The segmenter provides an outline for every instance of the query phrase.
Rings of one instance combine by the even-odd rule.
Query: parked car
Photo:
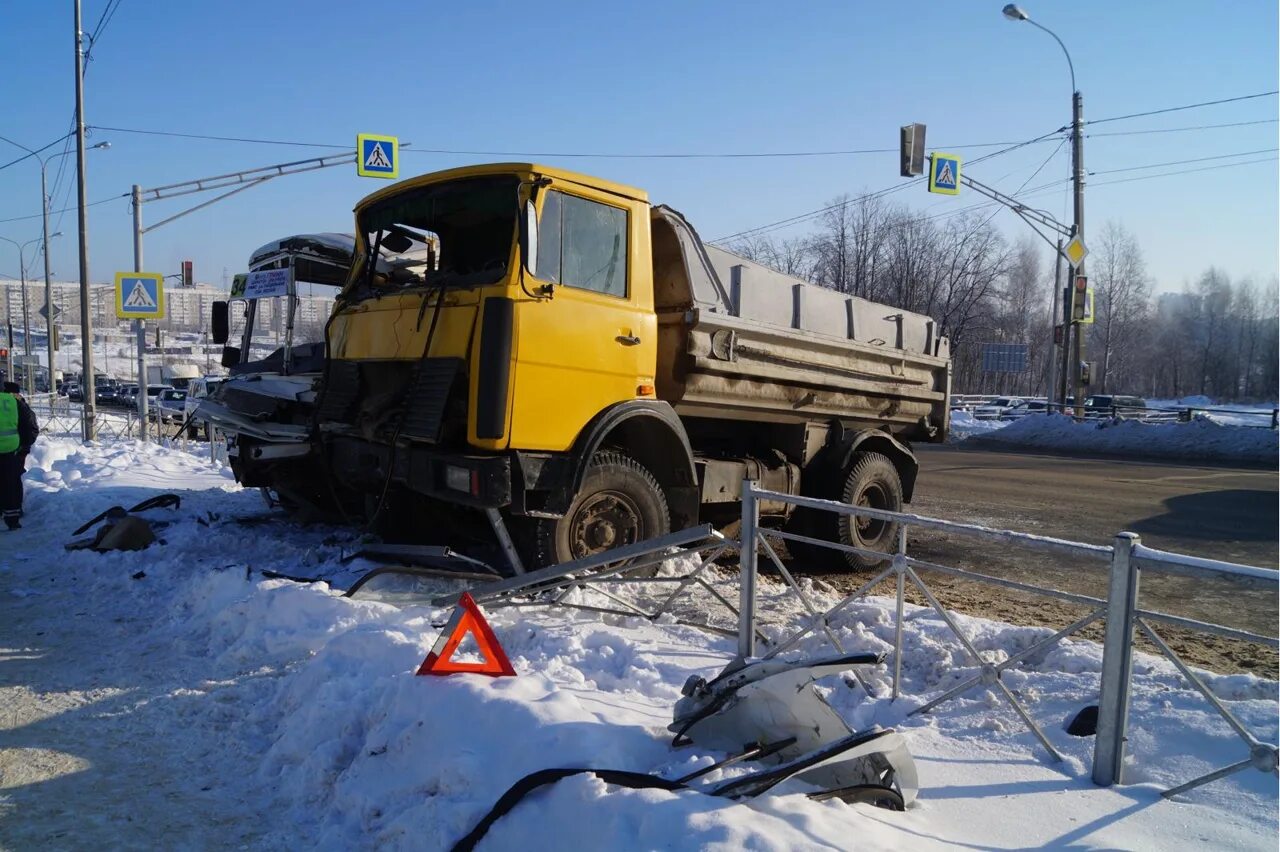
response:
[[[123,407],[129,408],[136,407],[138,389],[138,385],[134,384],[125,384],[120,386],[116,393],[116,403]]]
[[[1122,419],[1134,419],[1144,416],[1147,404],[1145,399],[1132,396],[1110,395],[1093,395],[1086,398],[1084,406],[1085,417],[1093,418],[1114,417]]]
[[[184,412],[187,391],[171,388],[161,391],[149,413],[150,419],[163,423],[181,423],[185,416]]]
[[[974,408],[972,413],[974,418],[980,420],[989,420],[998,419],[1005,411],[1022,404],[1025,400],[1018,397],[998,397],[989,403]]]
[[[1046,414],[1049,410],[1049,405],[1047,401],[1039,400],[1030,400],[1014,406],[1006,410],[999,415],[998,419],[1002,421],[1009,421],[1016,420],[1031,414]]]
[[[83,391],[79,384],[74,383],[64,383],[63,388],[69,401],[74,402],[83,402]]]

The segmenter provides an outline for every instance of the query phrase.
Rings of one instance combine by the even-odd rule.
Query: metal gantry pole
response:
[[[146,364],[146,320],[139,319],[134,321],[137,340],[137,359],[139,436],[142,441],[148,441],[148,402]],[[133,240],[134,258],[134,271],[138,273],[142,272],[143,260],[142,195],[142,188],[135,184],[132,188],[133,220],[134,230]]]
[[[1134,548],[1140,544],[1140,537],[1134,533],[1122,532],[1115,537],[1110,572],[1109,586],[1092,778],[1095,784],[1109,786],[1123,782],[1123,770],[1132,665],[1135,612],[1139,587],[1139,568],[1133,557]]]
[[[85,440],[92,440],[96,434],[96,410],[93,353],[92,319],[90,312],[90,278],[88,258],[85,163],[85,125],[84,118],[81,0],[74,0],[74,15],[77,169],[81,332],[82,340],[82,364],[83,412],[82,435]]]

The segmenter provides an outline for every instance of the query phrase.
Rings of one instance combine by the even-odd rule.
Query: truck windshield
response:
[[[440,285],[466,287],[495,283],[506,275],[513,251],[517,211],[519,179],[512,174],[449,181],[410,189],[374,204],[359,214],[358,225],[365,241],[356,286],[384,288]],[[368,262],[371,255],[380,258],[376,264]]]

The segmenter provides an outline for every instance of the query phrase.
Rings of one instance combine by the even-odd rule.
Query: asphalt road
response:
[[[1105,545],[1121,530],[1136,532],[1149,546],[1276,569],[1280,552],[1276,538],[1280,517],[1277,471],[1106,459],[1084,459],[938,446],[916,446],[921,468],[914,499],[908,510],[918,514]],[[917,529],[909,536],[909,552],[917,558],[1026,582],[1101,597],[1106,595],[1106,564]],[[1192,580],[1147,572],[1141,579],[1141,606],[1268,635],[1276,635],[1278,611],[1275,589],[1242,582]],[[1083,614],[1079,608],[988,586],[926,574],[926,579],[946,606],[1015,623],[1064,626]],[[1219,670],[1251,670],[1275,676],[1276,652],[1258,646],[1170,630],[1169,640],[1194,663]]]

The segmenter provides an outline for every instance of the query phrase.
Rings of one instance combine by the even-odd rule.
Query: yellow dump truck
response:
[[[510,534],[525,566],[567,561],[702,522],[726,523],[737,514],[741,482],[750,478],[766,488],[896,509],[911,499],[918,468],[909,441],[944,441],[948,429],[949,343],[932,319],[805,283],[703,242],[679,212],[651,204],[644,190],[536,164],[494,164],[449,170],[396,183],[358,203],[351,268],[327,327],[325,368],[304,408],[311,424],[306,452],[294,441],[285,466],[253,468],[249,455],[271,460],[266,433],[233,435],[241,480],[290,492],[296,500],[336,501],[375,520],[439,539],[462,527],[457,518],[487,516],[501,539]],[[892,542],[893,526],[874,522],[817,528],[818,519],[786,518],[787,507],[764,505],[773,521],[876,550]]]

